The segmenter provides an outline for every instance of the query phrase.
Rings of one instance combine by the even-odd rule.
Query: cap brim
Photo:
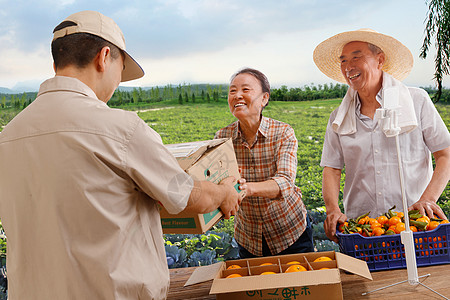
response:
[[[125,55],[124,64],[124,69],[122,72],[122,77],[121,82],[129,81],[132,80],[140,78],[144,76],[144,72],[142,68],[126,51],[122,50],[123,51]]]

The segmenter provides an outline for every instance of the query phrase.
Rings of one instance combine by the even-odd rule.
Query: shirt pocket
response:
[[[409,133],[399,134],[399,145],[401,153],[401,158],[403,162],[410,162],[421,161],[427,158],[429,151],[424,141],[420,130],[417,128]],[[397,158],[397,152],[396,147],[395,138],[389,138],[393,140],[392,144],[394,148],[392,152]]]

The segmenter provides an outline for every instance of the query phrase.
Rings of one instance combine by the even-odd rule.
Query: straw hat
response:
[[[66,18],[63,23],[67,21],[74,22],[72,26],[65,27],[59,30],[54,31],[53,41],[59,38],[76,33],[87,33],[95,35],[113,44],[123,51],[125,55],[124,64],[124,69],[122,73],[122,82],[139,78],[143,76],[144,72],[140,65],[130,56],[126,50],[125,41],[122,31],[119,27],[111,18],[107,17],[100,13],[95,11],[82,11],[73,14]]]
[[[339,58],[343,48],[348,42],[357,41],[367,42],[377,46],[384,51],[386,58],[382,70],[390,74],[395,78],[401,81],[409,75],[413,65],[413,57],[409,49],[397,40],[390,36],[382,34],[370,29],[359,29],[359,30],[344,32],[336,35],[324,41],[317,46],[314,51],[313,56],[314,61],[317,66],[324,74],[333,79],[342,83],[347,83],[341,71]]]

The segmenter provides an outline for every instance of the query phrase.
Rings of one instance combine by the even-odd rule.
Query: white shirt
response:
[[[332,130],[331,125],[336,115],[337,110],[333,111],[328,122],[320,165],[340,169],[345,166],[345,182],[343,202],[346,215],[351,219],[370,211],[370,216],[375,217],[383,214],[395,204],[398,209],[402,209],[402,200],[397,158],[395,138],[387,138],[382,131],[373,120],[361,114],[358,106],[356,112],[356,120],[357,132],[349,135],[339,135]],[[431,153],[450,147],[450,134],[425,90],[410,87],[409,90],[414,103],[414,107],[418,123],[418,127],[410,133],[400,134],[399,138],[405,181],[406,197],[409,206],[418,201],[431,179],[433,171]],[[382,91],[377,94],[377,100],[382,103],[381,99]]]
[[[135,113],[111,108],[98,99],[90,88],[77,79],[57,76],[44,82],[41,86],[37,99],[8,124],[0,134],[0,214],[7,237],[7,260],[9,299],[165,299],[169,284],[169,277],[157,200],[161,202],[170,213],[177,213],[184,209],[193,186],[193,181],[179,166],[175,159],[161,142],[160,136],[143,122]]]

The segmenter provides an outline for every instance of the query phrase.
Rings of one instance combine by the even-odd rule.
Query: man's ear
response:
[[[97,55],[96,58],[96,66],[98,71],[100,72],[104,72],[106,69],[106,64],[108,59],[110,59],[111,50],[108,46],[104,46]]]
[[[385,62],[385,54],[383,53],[379,53],[378,56],[378,66],[380,70],[381,70]]]

